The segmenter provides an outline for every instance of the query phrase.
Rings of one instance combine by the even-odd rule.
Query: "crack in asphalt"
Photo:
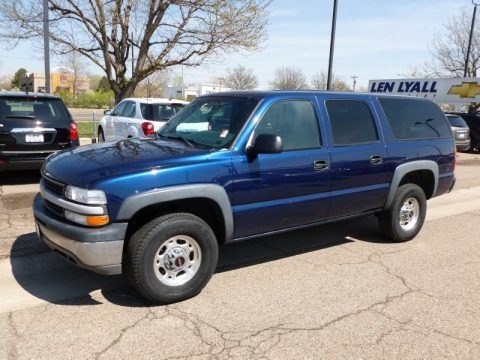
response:
[[[108,345],[102,350],[93,354],[94,358],[98,359],[116,345],[121,342],[124,336],[127,332],[129,330],[134,328],[140,323],[145,320],[151,315],[152,315],[152,310],[150,307],[147,312],[139,319],[135,321],[131,324],[121,329],[118,334],[117,337],[112,340],[109,345]]]
[[[8,323],[11,330],[14,336],[14,341],[11,343],[10,348],[8,351],[8,356],[9,358],[14,359],[18,358],[18,351],[16,343],[16,339],[17,340],[21,338],[21,336],[16,327],[13,318],[13,313],[9,313],[8,316]]]

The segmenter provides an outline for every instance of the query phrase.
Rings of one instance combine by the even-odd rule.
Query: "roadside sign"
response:
[[[429,99],[439,103],[454,104],[458,105],[463,104],[476,103],[480,103],[480,78],[427,78],[423,79],[396,79],[374,80],[369,80],[369,92],[376,93],[403,95],[418,97]]]

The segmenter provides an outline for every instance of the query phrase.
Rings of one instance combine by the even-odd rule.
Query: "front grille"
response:
[[[64,185],[60,183],[53,181],[50,179],[44,176],[43,175],[43,179],[45,187],[45,188],[56,194],[56,195],[63,196],[64,189]]]
[[[47,208],[52,212],[58,216],[63,217],[63,208],[45,199],[44,198],[44,203]]]

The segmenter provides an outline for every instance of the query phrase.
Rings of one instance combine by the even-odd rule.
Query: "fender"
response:
[[[206,198],[215,202],[220,207],[224,220],[226,241],[230,240],[233,236],[234,225],[232,209],[228,196],[223,187],[215,184],[194,184],[190,185],[175,186],[156,189],[127,197],[122,204],[119,210],[117,219],[129,219],[140,210],[148,206],[178,200],[196,198]]]
[[[137,137],[139,136],[139,132],[136,126],[134,125],[130,125],[128,128],[127,133],[127,137]],[[143,132],[142,135],[140,136],[143,136]]]
[[[388,209],[391,205],[396,192],[403,177],[407,174],[413,171],[422,170],[428,170],[432,172],[434,177],[434,186],[432,198],[434,196],[437,190],[438,185],[439,173],[438,164],[431,160],[419,160],[402,164],[398,166],[395,170],[391,183],[390,188],[387,199],[385,205],[385,209]]]

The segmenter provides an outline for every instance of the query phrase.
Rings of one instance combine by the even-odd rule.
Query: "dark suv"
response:
[[[40,168],[45,158],[52,153],[79,145],[79,139],[77,126],[63,102],[60,98],[48,94],[34,93],[18,93],[0,93],[0,170],[31,169]]]

